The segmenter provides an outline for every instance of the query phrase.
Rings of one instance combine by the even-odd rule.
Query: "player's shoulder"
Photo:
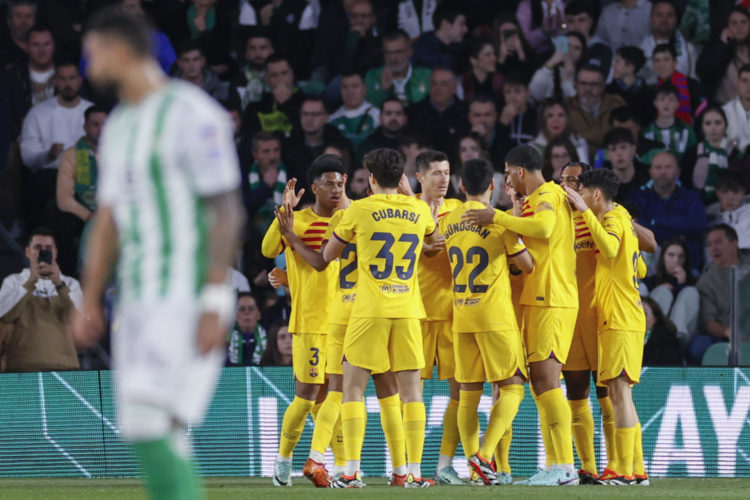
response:
[[[214,120],[224,122],[228,122],[228,117],[226,112],[218,102],[199,87],[190,83],[177,79],[172,78],[167,84],[167,92],[184,113],[183,119],[191,121],[206,122]]]
[[[442,212],[437,215],[441,216],[450,212],[462,206],[464,202],[461,200],[454,198],[445,198],[443,205],[440,210]]]
[[[608,212],[604,217],[604,219],[609,219],[616,220],[622,223],[626,223],[631,221],[632,217],[626,208],[619,204],[615,203],[613,209]]]

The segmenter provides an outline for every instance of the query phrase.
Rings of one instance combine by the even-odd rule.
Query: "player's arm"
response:
[[[643,258],[639,253],[636,265],[636,276],[639,280],[645,278],[647,274],[648,268]]]
[[[510,263],[516,266],[524,273],[531,273],[534,267],[534,263],[531,255],[515,233],[506,230],[503,234],[503,240]]]
[[[657,243],[653,231],[639,224],[635,220],[631,220],[638,239],[639,249],[646,252],[651,253],[655,252],[657,248]]]
[[[324,260],[322,252],[317,251],[306,245],[298,235],[294,231],[294,213],[292,206],[289,202],[285,202],[283,207],[274,209],[274,213],[282,236],[291,247],[312,267],[318,271],[323,271],[329,263]]]
[[[567,187],[565,187],[570,202],[576,210],[580,212],[590,232],[596,246],[599,251],[609,259],[614,259],[618,252],[620,245],[622,233],[621,228],[615,225],[611,222],[605,224],[606,228],[601,224],[592,210],[588,208],[580,193]]]
[[[279,226],[278,220],[274,219],[264,235],[261,246],[261,252],[264,257],[272,259],[285,250],[285,243],[282,238],[281,232]]]
[[[547,239],[551,236],[555,223],[555,210],[552,204],[542,198],[534,208],[534,214],[528,217],[517,217],[497,210],[491,207],[483,209],[475,209],[469,210],[461,217],[472,223],[478,225],[488,225],[493,223],[508,229],[520,235],[536,238]]]
[[[326,265],[332,261],[340,257],[344,249],[348,243],[342,239],[334,232],[332,237],[325,246],[323,250],[323,257]]]

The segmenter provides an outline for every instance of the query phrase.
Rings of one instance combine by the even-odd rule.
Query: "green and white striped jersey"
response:
[[[123,103],[116,108],[105,123],[100,142],[100,185],[98,189],[98,205],[111,207],[118,230],[120,303],[176,298],[196,297],[202,287],[207,263],[208,228],[210,223],[203,199],[238,189],[240,180],[239,168],[229,115],[197,86],[171,79],[167,84],[135,105]]]

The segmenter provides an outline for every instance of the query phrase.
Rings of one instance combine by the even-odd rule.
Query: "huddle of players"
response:
[[[369,170],[372,196],[352,202],[345,197],[345,168],[338,157],[323,154],[311,166],[308,176],[316,200],[312,207],[294,212],[302,193],[295,193],[292,180],[284,194],[284,202],[263,241],[262,250],[267,258],[286,252],[287,276],[272,272],[272,283],[288,283],[292,298],[293,363],[296,382],[295,398],[285,412],[272,482],[279,487],[291,485],[291,458],[309,412],[315,419],[311,450],[302,472],[319,487],[363,488],[359,468],[367,416],[363,398],[367,380],[372,374],[381,408],[381,423],[389,447],[393,469],[391,485],[426,488],[435,482],[422,477],[421,464],[426,418],[419,377],[428,378],[437,362],[439,378],[450,380],[451,398],[444,416],[444,429],[435,481],[447,484],[464,484],[450,465],[460,440],[477,483],[508,484],[511,480],[508,457],[513,421],[524,395],[523,383],[529,379],[539,413],[548,465],[522,483],[533,485],[618,484],[648,483],[642,460],[640,429],[630,389],[640,376],[645,320],[638,292],[639,238],[627,210],[613,203],[619,183],[612,172],[574,163],[563,171],[563,187],[543,180],[540,155],[532,147],[518,146],[506,156],[506,182],[515,206],[507,214],[489,207],[493,169],[487,161],[471,160],[462,167],[462,186],[467,202],[444,198],[451,178],[448,161],[444,154],[430,150],[416,158],[422,194],[414,197],[403,174],[404,157],[396,151],[380,148],[366,155],[363,164]],[[593,443],[594,425],[587,399],[590,372],[605,390],[599,391],[610,463],[601,476],[597,474]],[[478,407],[485,380],[494,384],[496,398],[480,447]],[[336,461],[331,475],[323,464],[323,454],[330,444]],[[574,469],[572,436],[583,468]],[[563,369],[568,387],[567,402],[559,384]],[[321,390],[328,374],[328,391]]]

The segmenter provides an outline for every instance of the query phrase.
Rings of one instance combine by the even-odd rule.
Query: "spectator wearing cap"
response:
[[[693,117],[699,114],[706,102],[703,87],[700,82],[677,71],[677,63],[676,52],[673,46],[669,44],[660,44],[655,47],[652,56],[653,69],[657,76],[657,87],[670,82],[678,90],[679,104],[675,116],[689,125],[693,125]]]
[[[727,138],[731,141],[736,141],[737,145],[741,152],[744,152],[750,143],[750,65],[743,65],[738,72],[738,80],[737,85],[738,95],[722,107],[727,119]]]
[[[380,110],[365,99],[367,89],[361,75],[357,73],[349,73],[342,76],[340,86],[343,105],[330,116],[329,122],[338,129],[345,138],[356,148],[369,136],[375,131],[379,124]]]
[[[747,192],[742,180],[736,172],[730,171],[723,171],[719,173],[716,185],[716,194],[719,202],[708,207],[707,211],[711,223],[724,223],[734,228],[738,236],[738,245],[741,250],[750,250],[750,204],[746,197]]]
[[[196,41],[189,39],[181,44],[179,48],[176,69],[173,76],[193,84],[201,88],[207,93],[218,100],[226,100],[228,96],[228,84],[219,80],[218,76],[211,68],[206,66],[206,59],[202,48]]]
[[[606,92],[618,95],[624,99],[627,105],[637,110],[641,121],[648,119],[653,115],[650,105],[645,104],[650,101],[651,94],[645,80],[638,75],[645,62],[645,57],[640,49],[635,46],[622,46],[616,51],[612,67],[612,80],[605,88]]]
[[[380,105],[379,124],[375,131],[362,142],[357,149],[354,163],[359,164],[366,153],[374,149],[381,148],[399,149],[401,143],[405,137],[408,120],[405,107],[402,101],[394,97],[390,97],[385,99]]]
[[[266,87],[265,78],[265,65],[268,58],[274,52],[270,37],[263,31],[254,31],[247,38],[244,55],[245,64],[240,68],[239,75],[230,83],[229,99],[238,99],[243,112],[249,104],[259,102],[265,91],[270,90]]]
[[[11,326],[2,343],[7,359],[7,370],[15,372],[74,370],[79,368],[79,361],[67,323],[72,310],[81,306],[83,298],[79,282],[73,278],[62,274],[57,263],[57,250],[54,237],[48,229],[40,227],[32,231],[25,253],[30,265],[19,273],[10,275],[4,279],[0,291],[0,322]]]
[[[487,40],[477,39],[471,43],[469,54],[469,60],[471,69],[464,74],[462,78],[461,85],[463,92],[463,99],[467,102],[471,102],[477,95],[486,95],[497,100],[502,96],[503,75],[496,70],[497,58],[494,47],[491,41]]]
[[[647,59],[641,73],[649,84],[657,84],[657,76],[653,69],[652,62],[652,55],[657,45],[664,44],[671,44],[675,48],[677,63],[676,71],[694,78],[697,56],[695,48],[683,36],[677,29],[678,21],[678,12],[672,0],[654,0],[649,20],[650,33],[641,42],[640,47]]]
[[[12,0],[7,3],[8,38],[4,37],[0,40],[0,69],[4,69],[13,64],[17,64],[23,68],[28,58],[28,32],[33,27],[36,22],[37,4],[32,0]]]
[[[433,15],[433,24],[436,30],[423,33],[414,44],[413,65],[433,69],[439,67],[451,69],[455,71],[458,69],[459,57],[458,53],[467,32],[466,15],[456,10],[440,6],[436,9]]]
[[[567,32],[567,51],[556,50],[553,54],[534,74],[529,85],[532,96],[537,103],[541,103],[545,98],[556,98],[572,97],[576,95],[575,85],[575,69],[578,63],[585,58],[586,40],[584,36],[577,32]]]
[[[624,100],[618,95],[605,92],[605,85],[604,76],[599,67],[591,65],[584,65],[577,71],[576,84],[577,96],[565,99],[569,110],[569,122],[572,130],[583,137],[588,142],[590,155],[602,147],[604,137],[611,127],[609,119],[612,110],[625,104]]]
[[[429,91],[429,79],[431,71],[429,69],[415,66],[410,62],[413,54],[412,42],[406,33],[400,30],[388,34],[383,37],[384,66],[369,70],[364,78],[368,88],[367,100],[377,106],[388,97],[394,96],[400,99],[406,106],[420,101],[426,97]]]
[[[580,63],[599,67],[602,74],[608,77],[610,73],[613,56],[613,51],[599,36],[595,34],[596,22],[596,14],[589,2],[578,0],[572,0],[566,4],[565,11],[565,17],[568,31],[575,31],[583,34],[587,41],[586,46],[586,58]]]
[[[651,3],[647,0],[620,0],[609,4],[601,12],[596,33],[608,46],[615,50],[623,46],[638,46],[649,33],[649,21],[651,10]]]

